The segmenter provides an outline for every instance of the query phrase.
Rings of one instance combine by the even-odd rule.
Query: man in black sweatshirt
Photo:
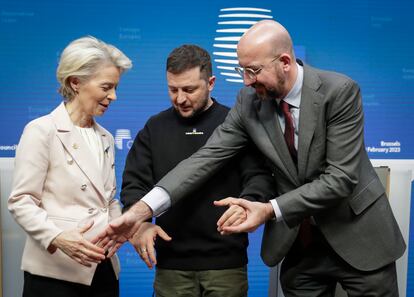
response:
[[[150,269],[156,264],[156,273],[154,286],[157,297],[181,296],[213,296],[238,297],[247,296],[247,270],[246,272],[248,237],[245,233],[222,237],[217,230],[217,221],[226,210],[233,222],[242,221],[246,215],[243,209],[237,206],[231,206],[228,210],[213,206],[213,201],[226,197],[242,197],[251,200],[263,201],[273,196],[272,179],[254,147],[247,151],[242,151],[231,162],[224,165],[220,172],[201,185],[191,196],[197,196],[197,199],[184,199],[168,211],[156,219],[156,225],[149,222],[143,224],[130,241]],[[135,139],[127,158],[122,182],[121,200],[126,210],[147,194],[160,179],[180,162],[194,153],[204,144],[215,128],[223,122],[229,110],[210,96],[215,83],[209,53],[196,45],[184,45],[173,50],[167,60],[167,77],[169,94],[173,107],[151,117]]]

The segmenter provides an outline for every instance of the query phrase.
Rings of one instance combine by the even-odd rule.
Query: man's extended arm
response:
[[[247,145],[249,137],[244,129],[243,122],[241,118],[241,103],[240,97],[236,105],[232,108],[223,124],[218,127],[209,139],[204,147],[187,159],[180,163],[162,179],[156,185],[162,188],[170,195],[172,205],[177,202],[192,190],[196,188],[211,176],[215,172]],[[108,227],[95,238],[95,241],[101,241],[107,248],[111,244],[115,244],[115,250],[131,237],[138,229],[141,223],[159,211],[158,210],[149,208],[142,200],[135,204],[125,213],[120,217],[110,223]],[[151,190],[147,195],[151,194]],[[134,222],[134,215],[136,218]]]
[[[358,182],[361,151],[363,147],[363,114],[359,87],[352,80],[346,80],[341,87],[337,89],[335,96],[331,96],[326,104],[326,140],[323,144],[326,150],[324,166],[320,168],[310,168],[316,172],[318,169],[321,173],[308,182],[293,190],[276,197],[277,202],[285,222],[292,227],[301,223],[304,218],[315,215],[339,202],[350,195]],[[242,232],[254,229],[251,224],[245,224],[238,226],[225,227],[223,219],[219,224],[219,230],[225,233]],[[257,223],[262,222],[260,213],[251,211],[247,216],[247,221]],[[236,203],[227,199],[216,204],[222,206]]]

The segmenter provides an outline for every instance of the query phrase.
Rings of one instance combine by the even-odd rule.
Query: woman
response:
[[[111,134],[94,121],[94,117],[103,115],[116,96],[115,91],[122,73],[132,67],[132,63],[120,50],[93,37],[84,37],[71,42],[62,53],[57,71],[57,77],[61,86],[59,91],[65,99],[58,107],[49,114],[34,120],[26,126],[20,140],[16,153],[13,187],[9,202],[9,209],[16,220],[28,235],[22,258],[22,270],[24,270],[23,297],[88,297],[119,296],[118,274],[119,264],[116,256],[106,260],[104,250],[88,241],[106,226],[110,220],[121,214],[119,203],[114,197],[116,190],[114,167],[114,141]]]

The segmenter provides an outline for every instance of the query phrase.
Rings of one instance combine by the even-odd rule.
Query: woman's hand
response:
[[[155,250],[154,246],[156,237],[158,236],[164,240],[169,241],[171,240],[171,237],[160,227],[151,223],[145,222],[141,224],[139,229],[129,241],[133,245],[135,249],[147,266],[151,269],[155,266],[157,262],[156,259]]]
[[[90,267],[92,263],[99,263],[105,259],[105,250],[93,244],[89,241],[84,238],[83,235],[86,232],[92,227],[94,222],[92,221],[85,225],[72,230],[66,230],[61,233],[52,241],[51,245],[59,249],[71,258],[77,262],[85,266]]]

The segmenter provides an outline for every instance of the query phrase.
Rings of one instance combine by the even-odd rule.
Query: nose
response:
[[[186,101],[186,97],[184,92],[180,90],[179,90],[177,94],[177,104],[179,104],[179,105],[184,103]]]
[[[117,99],[117,97],[115,89],[112,89],[109,93],[107,97],[109,100],[113,101]]]

